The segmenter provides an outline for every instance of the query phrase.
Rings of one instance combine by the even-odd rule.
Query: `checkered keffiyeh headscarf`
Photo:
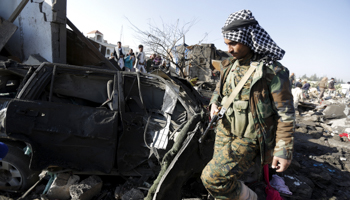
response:
[[[228,18],[223,28],[223,37],[230,40],[244,44],[251,48],[254,52],[262,57],[267,57],[272,60],[281,60],[286,52],[277,45],[271,38],[267,32],[259,25],[253,16],[250,10],[242,10],[231,14]]]

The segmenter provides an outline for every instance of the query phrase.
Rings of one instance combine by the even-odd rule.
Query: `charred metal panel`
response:
[[[92,75],[86,76],[88,75],[82,75],[78,76],[73,74],[63,73],[59,74],[55,77],[54,88],[54,93],[71,97],[75,97],[85,99],[94,102],[102,104],[104,102],[108,99],[107,92],[107,87],[108,77],[97,76]],[[114,77],[110,77],[111,80]]]
[[[190,177],[199,177],[203,169],[212,157],[214,145],[214,140],[207,138],[206,142],[201,144],[197,141],[201,134],[201,128],[205,115],[203,114],[198,114],[188,121],[178,137],[177,141],[174,145],[171,150],[168,151],[163,160],[162,165],[168,165],[167,169],[163,172],[163,169],[160,173],[154,183],[159,184],[152,186],[146,199],[148,200],[153,196],[152,200],[163,200],[161,199],[174,200],[181,199],[181,190]],[[153,192],[154,186],[158,187]]]
[[[81,41],[75,33],[67,29],[67,64],[82,66],[87,65],[100,65],[101,63],[101,59],[99,59],[97,55],[95,55],[93,51],[89,49],[87,45],[82,41]],[[91,40],[90,41],[98,50],[100,45],[100,44]],[[104,48],[104,53],[105,53],[106,48],[105,50]]]
[[[21,90],[17,95],[18,98],[25,99],[36,99],[40,96],[44,89],[50,81],[51,80],[52,72],[52,67],[48,66],[45,65],[48,63],[42,63],[38,68],[28,80],[28,83],[25,84]]]
[[[13,138],[27,142],[32,145],[33,154],[30,167],[35,170],[40,170],[52,165],[84,171],[96,170],[108,173],[113,168],[116,153],[118,116],[116,112],[103,108],[95,108],[83,106],[36,101],[12,100],[7,108],[6,129],[6,133]]]
[[[139,79],[134,75],[124,75],[119,78],[122,83],[119,84],[119,92],[120,104],[123,128],[123,134],[120,136],[118,150],[118,169],[122,172],[126,172],[131,170],[146,162],[152,155],[152,144],[157,143],[156,139],[158,139],[157,135],[161,132],[165,135],[165,131],[169,125],[170,117],[161,111],[163,103],[163,99],[165,92],[165,84],[160,81],[158,77],[146,78],[142,76]],[[160,159],[171,147],[174,141],[168,141],[167,147],[164,149],[160,148],[155,150]],[[185,110],[181,105],[177,105],[179,110],[181,106],[183,113]]]

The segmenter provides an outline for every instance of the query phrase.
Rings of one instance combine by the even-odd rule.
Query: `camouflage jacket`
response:
[[[257,138],[259,142],[262,162],[262,164],[271,163],[274,156],[290,160],[292,159],[293,149],[293,140],[295,113],[293,105],[293,97],[290,91],[289,74],[288,69],[283,66],[278,62],[275,62],[269,66],[267,66],[262,62],[260,62],[254,74],[250,92],[249,105],[253,116],[255,129],[257,133]],[[223,97],[222,92],[222,88],[232,65],[236,61],[232,57],[221,62],[221,77],[211,99],[210,104],[220,105],[221,100]]]

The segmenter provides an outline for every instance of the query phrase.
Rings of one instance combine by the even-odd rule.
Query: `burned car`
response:
[[[6,98],[2,102],[2,131],[0,140],[8,145],[10,150],[7,156],[1,162],[1,170],[2,176],[6,175],[6,179],[0,181],[0,189],[23,191],[32,185],[38,178],[38,174],[41,170],[53,167],[69,169],[75,172],[90,174],[102,174],[138,177],[140,184],[147,182],[152,186],[149,190],[147,199],[180,199],[182,187],[192,176],[198,176],[203,168],[212,156],[213,139],[203,144],[198,143],[198,139],[206,124],[207,115],[200,100],[200,96],[194,89],[187,80],[175,77],[171,77],[161,71],[148,74],[117,71],[92,67],[83,67],[50,63],[43,63],[39,66],[26,68],[0,61],[0,73],[13,73],[21,84],[17,88],[15,98]],[[20,68],[22,73],[16,73]],[[24,155],[24,148],[28,155]]]

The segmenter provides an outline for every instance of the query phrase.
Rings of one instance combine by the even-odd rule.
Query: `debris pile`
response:
[[[350,199],[350,166],[350,140],[349,142],[350,129],[349,100],[341,98],[337,99],[333,99],[325,100],[320,103],[314,102],[299,105],[305,110],[301,114],[296,116],[296,128],[294,137],[295,141],[294,145],[295,149],[292,163],[286,172],[277,174],[282,177],[292,193],[291,195],[281,193],[281,195],[289,199]]]

